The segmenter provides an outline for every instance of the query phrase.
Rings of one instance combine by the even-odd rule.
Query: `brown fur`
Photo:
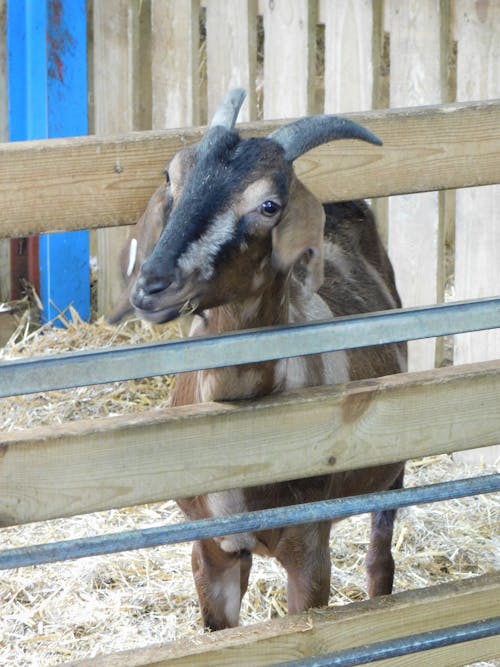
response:
[[[207,284],[198,285],[196,272],[180,281],[178,298],[189,300],[191,289],[197,297],[199,315],[189,335],[198,336],[258,327],[309,321],[396,307],[400,305],[391,265],[379,238],[372,213],[362,201],[323,207],[292,173],[289,177],[289,197],[278,217],[270,221],[254,210],[246,213],[256,197],[266,198],[266,173],[255,175],[256,188],[248,187],[234,206],[252,220],[251,236],[225,254]],[[237,625],[241,599],[247,589],[252,553],[276,556],[288,573],[288,608],[293,614],[328,602],[330,582],[329,536],[330,521],[197,542],[193,546],[193,572],[205,626],[213,630]],[[276,361],[181,374],[177,377],[171,403],[173,407],[208,400],[229,400],[254,398],[291,387],[302,387],[394,373],[405,369],[405,345],[393,345],[304,357],[289,361]],[[197,519],[363,493],[402,486],[403,464],[397,464],[181,499],[177,502],[188,519]],[[394,512],[374,513],[367,565],[369,595],[391,593],[394,565],[390,550]],[[130,287],[142,315],[156,303],[176,304],[174,287],[147,292],[147,275]],[[171,167],[170,204],[174,208],[193,163],[193,151],[178,154]],[[346,406],[346,410],[364,409],[363,404]],[[141,233],[147,223],[147,211]]]
[[[257,533],[247,546],[238,541],[239,552],[225,553],[216,541],[206,541],[193,547],[193,570],[205,625],[213,630],[234,625],[235,619],[225,614],[225,605],[229,604],[222,594],[213,596],[209,583],[223,579],[229,570],[240,586],[225,588],[229,597],[237,588],[241,599],[247,587],[250,552],[275,556],[287,570],[289,612],[297,613],[311,606],[325,605],[328,601],[330,576],[329,543],[330,523],[324,523]],[[397,464],[370,469],[246,489],[242,491],[244,509],[254,510],[370,492],[402,485],[402,466]],[[294,297],[293,277],[288,275],[285,280],[274,277],[262,292],[260,306],[253,319],[242,318],[244,307],[239,302],[209,310],[197,330],[197,335],[286,323],[286,303]],[[209,376],[217,388],[210,400],[222,400],[260,396],[281,389],[272,382],[274,362],[257,365],[259,381],[250,386],[242,386],[241,375],[242,367],[206,371],[178,376],[171,405],[179,405],[200,400],[196,393]],[[355,226],[347,215],[332,229],[326,228],[326,238],[348,253],[356,271],[360,260],[370,262],[387,284],[391,295],[397,295],[391,267],[380,243],[373,218],[368,208],[364,208],[365,217],[355,218]],[[373,519],[372,536],[367,560],[368,590],[370,595],[386,594],[391,592],[394,566],[390,550],[394,513],[376,513]],[[325,282],[319,292],[334,313],[340,315],[366,312],[365,302],[374,303],[374,309],[384,309],[396,305],[385,300],[370,281],[356,283],[363,296],[358,306],[352,304],[352,287],[344,287],[342,274],[331,262],[325,261]],[[349,351],[350,379],[368,378],[401,371],[395,345]],[[214,515],[205,496],[194,499],[179,499],[179,504],[188,518],[206,518]],[[280,243],[291,242],[292,248],[283,248],[282,257],[290,250],[290,264],[296,262],[304,248],[310,246],[313,235],[309,231],[300,246],[300,229],[285,239],[285,235],[280,236]],[[311,378],[317,376],[323,365],[320,355],[306,358]],[[233,281],[240,283],[242,270],[238,264],[232,274],[225,273],[223,279],[231,292]],[[311,219],[301,204],[301,219]],[[233,566],[239,554],[241,569]],[[364,248],[370,248],[368,255],[364,254]],[[404,358],[404,345],[399,351]]]

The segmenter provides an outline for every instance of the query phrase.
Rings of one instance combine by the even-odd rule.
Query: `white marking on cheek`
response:
[[[136,238],[132,238],[130,242],[129,256],[129,260],[126,274],[129,278],[133,271],[136,262],[137,256],[137,251],[138,243]]]
[[[213,261],[224,244],[228,242],[232,237],[234,232],[236,221],[236,217],[232,211],[229,211],[214,219],[207,232],[197,240],[190,244],[187,250],[178,261],[178,266],[188,275],[192,274],[197,269],[200,273],[200,277],[205,280],[210,279],[214,271]]]

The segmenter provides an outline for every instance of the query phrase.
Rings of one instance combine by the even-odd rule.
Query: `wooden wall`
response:
[[[92,76],[91,115],[96,134],[102,136],[137,130],[198,125],[207,121],[224,92],[231,86],[244,86],[249,94],[241,113],[241,120],[284,118],[319,112],[340,113],[387,107],[401,107],[499,97],[500,6],[496,0],[404,0],[273,0],[236,0],[230,4],[219,0],[119,0],[110,7],[106,0],[95,0],[89,4]],[[406,306],[495,294],[500,291],[500,276],[496,268],[500,242],[500,230],[494,222],[500,206],[500,185],[489,188],[443,193],[430,192],[375,200],[374,205],[395,267],[400,291]],[[454,344],[444,349],[442,340],[417,341],[411,344],[410,369],[423,369],[455,359],[458,363],[498,356],[500,345],[499,331],[457,337]],[[99,301],[101,312],[109,312],[120,288],[116,256],[127,232],[122,229],[98,233]],[[5,49],[5,40],[0,39],[0,137],[6,139]],[[4,34],[5,0],[0,1],[0,34]],[[1,283],[7,282],[4,268]]]
[[[235,0],[229,3],[218,0],[95,0],[89,3],[89,25],[93,45],[88,57],[92,67],[91,118],[97,137],[139,130],[185,127],[206,123],[227,87],[244,86],[249,94],[241,113],[241,120],[284,118],[319,112],[342,113],[387,107],[403,107],[500,97],[500,6],[497,0],[289,0]],[[500,185],[445,192],[425,192],[375,199],[373,203],[396,271],[397,281],[405,306],[500,294],[500,273],[497,269],[500,252]],[[410,369],[419,370],[444,364],[496,358],[500,351],[500,330],[457,336],[445,346],[443,339],[411,342]],[[124,228],[98,231],[96,247],[99,268],[98,299],[100,312],[109,312],[121,288],[117,256],[127,232]],[[0,138],[6,138],[5,40],[0,38]],[[7,292],[8,244],[0,245],[0,283]],[[3,22],[6,0],[0,0],[0,36],[5,34]],[[429,145],[422,154],[422,160],[432,158],[432,152],[441,150]],[[123,158],[112,165],[117,179],[121,174]],[[475,136],[456,137],[461,142],[477,142]],[[333,168],[331,179],[333,190],[338,176]],[[144,189],[154,189],[145,175]],[[157,164],[158,182],[161,178],[161,164]],[[119,223],[132,223],[129,215]],[[406,137],[409,146],[416,137]]]

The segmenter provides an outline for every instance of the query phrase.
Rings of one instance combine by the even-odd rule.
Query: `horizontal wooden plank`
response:
[[[173,130],[132,133],[119,137],[102,138],[94,137],[0,144],[0,237],[21,236],[44,232],[102,227],[135,222],[144,209],[148,199],[159,183],[164,165],[181,147],[200,139],[203,129]],[[321,200],[328,201],[500,183],[500,100],[495,101],[347,114],[351,118],[367,126],[385,142],[382,148],[354,141],[335,142],[315,149],[297,161],[297,173]],[[239,125],[244,136],[264,136],[277,127],[277,121]]]
[[[496,444],[500,433],[500,360],[465,366],[378,378],[336,387],[319,387],[265,398],[254,402],[206,404],[145,412],[139,415],[84,421],[0,435],[0,525],[9,525],[166,499],[382,464],[399,460]]]
[[[241,666],[256,667],[305,658],[376,642],[494,617],[500,613],[500,574],[494,573],[469,580],[417,590],[335,608],[312,610],[304,614],[247,627],[223,631],[187,640],[135,650],[69,663],[73,667],[179,667]],[[466,644],[384,661],[377,664],[397,667],[405,665],[452,667],[468,662],[497,656],[499,638]]]

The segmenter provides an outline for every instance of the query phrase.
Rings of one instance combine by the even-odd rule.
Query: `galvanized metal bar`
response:
[[[359,347],[487,329],[500,328],[500,297],[434,306],[381,312],[340,318],[330,321],[244,331],[196,339],[131,347],[121,347],[96,351],[88,351],[0,363],[0,397],[139,378],[283,358]]]
[[[185,522],[180,524],[130,531],[108,535],[81,538],[8,550],[0,552],[0,569],[14,568],[137,549],[246,532],[252,532],[328,520],[339,519],[368,512],[389,510],[416,504],[428,503],[484,493],[491,493],[500,490],[500,473],[474,478],[405,489],[400,489],[330,500],[239,514],[215,519]]]
[[[351,649],[347,649],[315,658],[277,663],[275,667],[350,667],[408,655],[439,648],[500,635],[500,617],[493,618],[425,632],[396,639],[382,641]]]

